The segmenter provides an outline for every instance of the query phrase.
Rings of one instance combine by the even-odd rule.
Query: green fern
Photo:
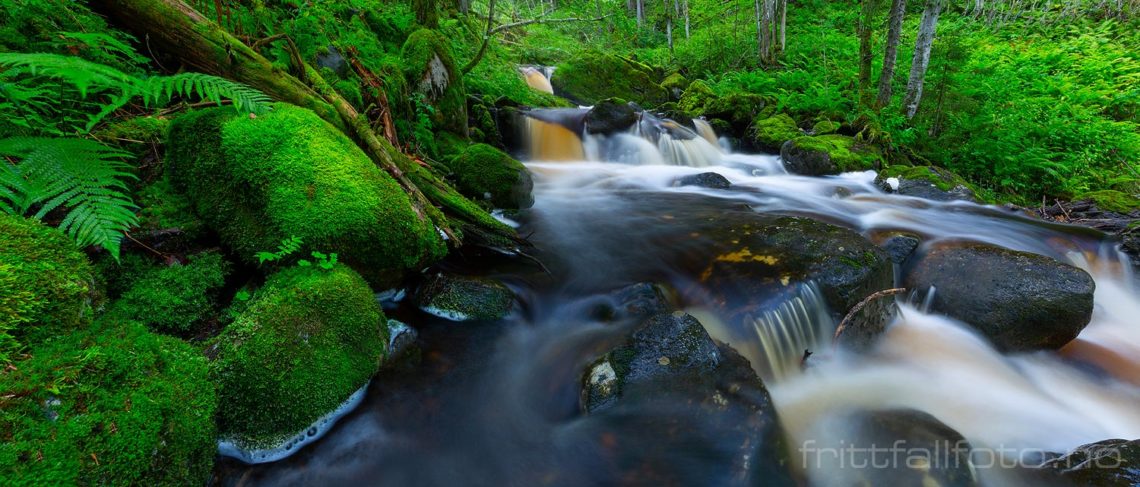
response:
[[[268,109],[271,99],[262,93],[245,85],[214,76],[198,73],[182,73],[170,76],[136,77],[105,65],[88,61],[78,57],[41,53],[0,53],[0,66],[9,68],[4,75],[11,76],[26,73],[30,75],[57,79],[73,86],[79,93],[80,97],[87,97],[89,93],[100,93],[106,96],[97,113],[89,116],[84,131],[90,131],[103,119],[135,98],[141,98],[146,106],[159,106],[169,101],[174,95],[203,98],[219,103],[229,99],[238,111],[261,114]]]
[[[66,208],[67,212],[59,226],[67,234],[80,246],[100,245],[118,259],[121,240],[126,231],[137,223],[135,212],[137,208],[127,194],[126,179],[135,177],[129,172],[130,166],[123,161],[128,154],[91,140],[72,138],[13,137],[0,140],[0,158],[15,162],[0,162],[0,211],[42,219],[57,208]]]

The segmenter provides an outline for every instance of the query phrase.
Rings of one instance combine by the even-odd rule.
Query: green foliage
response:
[[[99,110],[88,117],[85,125],[78,130],[89,132],[106,117],[136,98],[141,98],[146,106],[160,106],[176,96],[201,98],[218,103],[229,99],[240,112],[264,113],[270,101],[266,95],[245,85],[214,76],[190,72],[167,76],[140,77],[128,74],[109,66],[89,61],[79,57],[42,53],[0,53],[0,67],[9,68],[0,74],[0,78],[28,77],[23,81],[27,91],[14,90],[21,98],[30,101],[41,101],[44,94],[39,88],[46,84],[42,78],[58,80],[76,91],[81,99],[97,93],[106,101],[98,104]],[[35,111],[20,110],[20,104],[12,105],[16,115],[26,118],[37,116]]]
[[[279,103],[270,113],[255,119],[236,116],[231,110],[215,109],[192,112],[172,122],[166,165],[175,187],[187,195],[201,217],[217,231],[223,242],[245,260],[255,262],[256,253],[276,247],[285,238],[298,237],[312,249],[338,253],[341,261],[359,270],[375,282],[398,277],[406,270],[417,269],[442,257],[447,249],[432,223],[417,216],[406,193],[393,178],[382,172],[350,139],[308,110]]]
[[[73,242],[58,231],[31,220],[15,216],[0,215],[0,266],[4,271],[0,280],[0,364],[9,361],[27,345],[55,336],[73,332],[87,325],[90,320],[96,299],[94,291],[94,273],[85,255],[76,249]]]
[[[0,443],[0,476],[11,486],[70,485],[143,485],[166,486],[200,485],[206,482],[212,467],[215,449],[214,413],[217,402],[213,385],[207,379],[207,363],[202,355],[180,340],[151,334],[141,324],[103,319],[90,329],[64,334],[31,348],[31,357],[17,363],[17,367],[0,375]]]
[[[444,130],[463,137],[467,136],[466,92],[463,82],[463,78],[451,53],[451,45],[443,35],[436,31],[427,29],[420,29],[410,35],[401,49],[401,57],[405,77],[409,85],[415,93],[423,95],[419,102],[432,107],[427,113],[435,130]],[[417,109],[417,117],[421,113]]]
[[[303,243],[300,237],[292,236],[282,240],[275,252],[270,252],[262,251],[255,254],[259,265],[268,262],[276,262],[299,251]]]
[[[208,320],[217,315],[217,293],[225,283],[225,278],[229,271],[229,264],[218,253],[206,253],[190,257],[186,265],[159,266],[144,272],[113,306],[112,313],[127,320],[143,323],[156,332],[185,336],[198,330]]]
[[[134,213],[136,208],[126,191],[126,180],[135,177],[128,171],[129,166],[121,160],[128,154],[90,140],[61,138],[14,137],[0,140],[0,157],[16,159],[16,163],[0,163],[0,211],[10,214],[23,215],[31,214],[34,218],[42,220],[58,208],[66,208],[67,212],[58,226],[80,246],[100,245],[117,258],[123,234],[138,221]]]
[[[387,335],[386,321],[369,287],[359,275],[344,266],[335,266],[328,271],[310,267],[291,267],[274,274],[253,296],[247,306],[216,340],[217,359],[211,363],[211,377],[218,385],[221,402],[217,423],[222,437],[232,439],[246,447],[269,447],[301,431],[322,415],[332,410],[368,381],[377,370],[386,353]]]
[[[637,61],[601,51],[586,51],[559,64],[556,74],[551,80],[556,90],[560,91],[573,100],[580,103],[591,104],[606,98],[622,98],[648,107],[652,107],[668,102],[670,98],[669,92],[658,83],[662,77],[650,67]]]
[[[484,144],[473,144],[447,163],[454,175],[457,189],[474,200],[486,200],[496,208],[510,208],[527,207],[534,202],[530,192],[532,184],[527,168],[507,154],[491,146]]]

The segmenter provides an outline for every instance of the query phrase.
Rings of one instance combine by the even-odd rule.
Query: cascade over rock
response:
[[[1092,318],[1095,283],[1086,271],[1047,257],[980,244],[948,244],[933,249],[910,270],[904,280],[904,287],[922,293],[934,288],[931,311],[958,319],[973,327],[1002,351],[1028,351],[1059,348],[1075,338]]]

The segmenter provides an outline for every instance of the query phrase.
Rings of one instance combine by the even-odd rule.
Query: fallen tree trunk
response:
[[[180,0],[90,0],[90,7],[124,29],[133,31],[150,46],[175,55],[185,65],[195,70],[223,77],[249,85],[276,99],[310,109],[354,140],[376,164],[398,181],[411,198],[415,210],[421,218],[428,218],[457,245],[462,242],[449,221],[434,205],[442,206],[462,221],[509,238],[515,238],[510,227],[493,225],[494,220],[472,205],[456,205],[452,194],[451,199],[429,198],[407,174],[416,174],[421,183],[441,183],[437,181],[424,181],[423,171],[409,166],[415,163],[405,158],[394,158],[390,153],[388,144],[376,135],[365,117],[361,115],[308,65],[297,66],[313,86],[307,85],[296,77],[273,67],[269,61],[216,24]]]

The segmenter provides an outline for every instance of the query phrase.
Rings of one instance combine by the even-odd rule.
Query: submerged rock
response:
[[[860,410],[847,412],[822,420],[815,425],[804,442],[803,459],[808,470],[826,478],[825,485],[852,485],[973,486],[977,483],[970,460],[972,447],[962,435],[929,414],[911,409],[893,409],[889,410]]]
[[[638,433],[653,432],[652,444],[640,445],[638,459],[630,459],[630,470],[645,471],[669,470],[670,449],[694,447],[708,440],[703,435],[710,435],[730,448],[723,451],[703,450],[704,461],[724,469],[714,474],[705,471],[706,478],[733,479],[727,484],[744,485],[763,480],[766,485],[792,485],[783,436],[776,412],[766,389],[747,361],[729,347],[717,345],[695,318],[682,312],[655,314],[635,328],[624,342],[591,365],[584,376],[581,403],[589,418],[586,428],[600,427],[612,437],[614,430],[620,431],[615,440],[625,442],[637,441]],[[697,424],[684,424],[695,417]],[[690,431],[699,423],[701,431]]]
[[[634,105],[619,98],[610,98],[599,102],[590,109],[585,118],[585,128],[588,133],[595,134],[603,134],[607,135],[628,130],[637,122],[639,109]]]
[[[610,300],[594,311],[594,316],[600,320],[605,321],[618,322],[631,319],[643,319],[656,314],[668,312],[674,308],[671,302],[672,291],[662,285],[653,283],[636,283],[614,291],[607,296]]]
[[[1075,338],[1091,319],[1095,284],[1088,272],[1048,257],[980,244],[960,244],[933,249],[910,270],[904,280],[904,287],[922,294],[933,287],[935,291],[930,310],[963,321],[978,331],[1002,351],[1026,351],[1059,348]]]
[[[398,278],[407,270],[417,269],[444,256],[447,247],[431,222],[418,217],[407,194],[393,178],[380,170],[351,140],[309,110],[278,103],[272,111],[253,119],[226,108],[197,111],[181,117],[172,124],[166,167],[173,183],[188,196],[197,211],[239,258],[256,264],[256,253],[276,249],[285,238],[300,237],[307,249],[338,254],[339,260],[358,270],[374,283]]]
[[[787,141],[781,146],[780,153],[785,167],[790,173],[811,176],[821,176],[853,171],[862,171],[878,167],[882,161],[882,156],[876,148],[858,143],[854,138],[842,135],[832,135],[800,137]]]
[[[1081,446],[1064,456],[1047,461],[1040,467],[1044,470],[1051,471],[1065,480],[1077,485],[1093,485],[1109,487],[1127,487],[1140,485],[1140,440],[1112,439]]]
[[[312,267],[294,267],[275,273],[254,295],[246,308],[215,340],[212,349],[216,356],[210,367],[211,378],[218,385],[219,401],[218,425],[220,437],[239,451],[279,450],[294,442],[330,412],[339,409],[377,373],[389,347],[386,320],[369,286],[359,275],[342,265],[329,270]]]
[[[487,144],[475,144],[468,147],[461,153],[447,163],[453,172],[456,182],[456,186],[464,195],[476,200],[483,200],[498,208],[514,209],[527,208],[533,205],[533,179],[525,166],[505,153]]]
[[[514,293],[501,282],[489,278],[458,276],[438,273],[428,278],[420,287],[416,295],[416,304],[425,312],[454,321],[487,320],[496,320],[504,317],[511,312],[515,297]]]
[[[920,238],[915,235],[907,233],[896,233],[885,238],[880,245],[888,254],[892,262],[901,265],[907,262],[910,257],[914,255],[921,242]]]
[[[707,172],[698,174],[685,176],[677,179],[674,183],[675,186],[696,186],[714,189],[727,189],[731,186],[731,182],[722,175],[714,172]]]

